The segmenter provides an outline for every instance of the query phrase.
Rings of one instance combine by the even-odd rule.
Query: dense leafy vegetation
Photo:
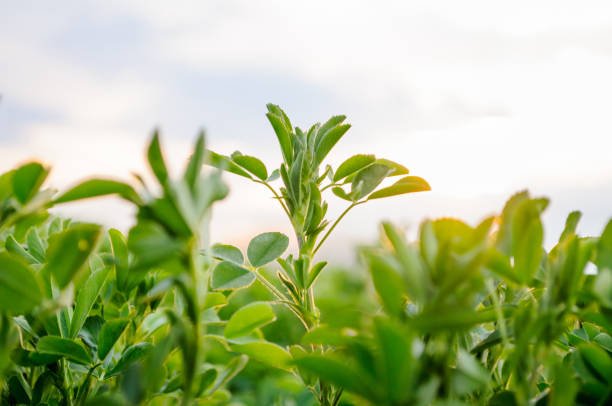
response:
[[[0,176],[0,403],[11,405],[194,405],[567,405],[603,405],[612,403],[612,221],[599,237],[580,237],[575,232],[581,213],[571,212],[557,244],[549,252],[543,247],[544,233],[541,216],[549,201],[522,192],[512,196],[499,216],[489,217],[474,227],[455,219],[425,220],[415,242],[406,241],[404,232],[388,222],[382,225],[380,244],[358,249],[362,266],[348,271],[332,267],[316,255],[338,224],[354,207],[382,198],[429,190],[429,185],[400,164],[370,155],[351,156],[336,168],[324,164],[329,153],[350,128],[341,115],[303,131],[294,125],[278,106],[268,105],[268,117],[280,146],[282,163],[271,172],[260,159],[237,151],[227,156],[206,149],[203,135],[199,136],[181,177],[169,175],[156,133],[146,153],[156,184],[148,185],[137,175],[138,187],[117,180],[89,179],[62,193],[43,187],[50,169],[34,161]],[[297,243],[297,252],[287,253],[290,238],[273,230],[253,237],[245,253],[231,244],[211,244],[207,229],[213,204],[227,195],[227,188],[220,178],[224,170],[266,187],[291,224]],[[128,201],[138,210],[134,224],[125,237],[119,230],[62,219],[48,212],[56,204],[112,194]],[[337,219],[327,219],[327,200],[347,207]]]

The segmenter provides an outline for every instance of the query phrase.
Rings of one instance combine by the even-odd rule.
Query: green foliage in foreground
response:
[[[541,216],[549,201],[521,192],[510,199],[499,216],[487,218],[474,228],[456,219],[424,220],[416,242],[406,241],[404,233],[390,223],[383,224],[381,243],[358,251],[363,266],[349,271],[336,270],[315,255],[340,221],[354,207],[384,197],[429,190],[429,185],[398,163],[368,155],[355,155],[334,169],[323,161],[349,128],[341,115],[303,131],[293,126],[279,106],[269,105],[267,115],[280,145],[282,164],[271,172],[260,159],[237,152],[226,156],[207,150],[201,135],[181,176],[173,178],[167,171],[157,134],[152,139],[146,154],[157,185],[147,186],[138,175],[139,188],[116,180],[90,179],[61,194],[43,187],[50,169],[34,161],[0,176],[0,404],[14,405],[348,405],[604,405],[612,403],[612,221],[598,238],[575,235],[580,213],[571,213],[556,246],[548,252],[543,248],[544,233]],[[272,230],[254,237],[245,252],[229,244],[210,244],[207,230],[213,204],[227,195],[220,171],[227,171],[267,187],[291,223],[299,246],[288,255],[289,237]],[[117,195],[137,208],[135,224],[125,236],[118,230],[61,219],[47,213],[53,205],[104,195]],[[326,195],[347,205],[339,218],[328,221]],[[221,169],[202,173],[205,164]],[[401,177],[385,186],[387,177]],[[596,273],[584,273],[589,265]]]

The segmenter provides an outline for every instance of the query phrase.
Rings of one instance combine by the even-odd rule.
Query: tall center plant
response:
[[[272,194],[290,221],[298,244],[298,251],[283,258],[280,257],[288,246],[289,238],[281,233],[271,232],[258,235],[249,243],[247,256],[259,281],[266,286],[279,302],[290,307],[308,332],[320,325],[320,317],[314,301],[313,284],[326,265],[326,261],[315,262],[314,257],[335,228],[352,208],[374,200],[403,194],[431,190],[428,183],[420,177],[408,176],[409,170],[398,163],[369,154],[354,155],[343,162],[334,170],[329,164],[323,165],[329,153],[351,127],[342,115],[332,117],[323,124],[317,123],[305,131],[293,126],[289,118],[278,105],[268,104],[267,117],[276,135],[282,154],[282,164],[270,173],[261,159],[237,151],[228,156],[209,151],[208,164],[246,178],[267,188]],[[333,405],[338,404],[343,388],[331,386],[322,381],[311,383],[307,376],[302,376],[322,405]],[[328,205],[324,198],[325,192],[329,192],[349,204],[333,222],[326,217]],[[261,267],[276,259],[280,266],[277,275],[285,290],[279,289],[258,271]],[[228,269],[233,267],[225,262],[216,267],[213,279],[227,280]],[[314,348],[293,346],[292,352],[297,355]],[[387,178],[401,176],[395,183],[381,187],[382,182]],[[273,184],[280,178],[281,186]],[[225,287],[239,287],[225,283]],[[233,271],[238,280],[239,271]]]

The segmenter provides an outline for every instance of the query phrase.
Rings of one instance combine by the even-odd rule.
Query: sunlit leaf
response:
[[[35,162],[31,162],[16,169],[12,176],[13,188],[14,193],[17,199],[23,204],[29,201],[37,192],[49,173],[49,169],[44,167],[42,164]]]
[[[262,161],[255,157],[244,155],[240,155],[232,158],[234,162],[254,175],[261,180],[264,181],[268,178],[268,174],[265,165]]]
[[[373,163],[376,159],[374,155],[354,155],[343,162],[338,168],[335,173],[333,177],[333,181],[336,182],[356,172]]]
[[[425,180],[419,177],[413,176],[408,176],[398,181],[394,185],[377,190],[368,196],[368,200],[370,200],[392,196],[404,194],[431,190],[431,188]]]
[[[124,199],[137,204],[141,204],[142,202],[140,197],[136,191],[129,184],[113,180],[103,179],[90,179],[75,186],[55,199],[52,203],[57,204],[90,198],[116,194]]]

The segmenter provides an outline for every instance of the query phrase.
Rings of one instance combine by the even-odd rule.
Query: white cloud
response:
[[[305,86],[317,86],[336,98],[337,113],[347,112],[354,127],[330,158],[337,163],[352,153],[368,151],[406,163],[415,174],[428,178],[435,190],[429,197],[401,198],[352,215],[338,231],[351,241],[373,238],[377,222],[384,216],[415,224],[423,215],[462,215],[474,220],[486,210],[498,210],[508,194],[525,186],[563,199],[562,207],[586,208],[596,213],[589,230],[612,214],[605,199],[595,205],[566,191],[580,187],[593,201],[612,190],[611,124],[607,118],[612,107],[612,5],[608,2],[522,1],[505,4],[487,1],[441,2],[419,1],[325,1],[297,2],[279,1],[195,1],[178,4],[158,1],[107,2],[54,10],[14,8],[10,19],[0,17],[1,88],[5,101],[45,113],[46,118],[20,122],[17,137],[0,148],[0,170],[33,155],[55,164],[53,181],[61,187],[87,173],[105,173],[125,178],[130,170],[143,170],[143,147],[150,129],[162,120],[199,123],[208,113],[195,107],[183,112],[183,101],[194,95],[161,80],[191,73],[215,72],[249,73],[256,81],[259,74],[294,78]],[[124,17],[145,28],[146,40],[134,46],[150,59],[124,64],[110,56],[103,65],[94,68],[68,49],[59,49],[53,39],[59,31],[68,36],[83,12],[102,17],[105,22]],[[265,227],[288,227],[265,193],[232,178],[232,196],[218,207],[213,225],[219,240],[246,239]],[[211,145],[221,153],[239,149],[262,157],[270,164],[278,162],[278,151],[270,132],[267,144],[241,134],[211,134]],[[246,97],[234,86],[229,96],[203,90],[201,97],[206,107],[222,96],[227,114]],[[181,138],[166,137],[170,161],[180,167],[190,145]],[[101,205],[86,209],[113,224],[118,215],[127,222],[131,213],[110,210]],[[318,103],[288,94],[286,99],[297,106]],[[561,223],[564,215],[558,210],[550,223]],[[240,109],[232,115],[241,119]]]

